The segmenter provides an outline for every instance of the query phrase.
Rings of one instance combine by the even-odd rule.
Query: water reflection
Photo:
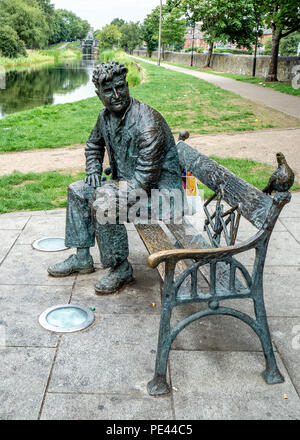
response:
[[[45,105],[68,103],[95,96],[94,87],[91,80],[93,68],[98,62],[90,57],[89,57],[85,57],[78,61],[70,61],[58,64],[42,66],[20,71],[14,70],[6,73],[6,88],[0,91],[0,119],[8,114]]]

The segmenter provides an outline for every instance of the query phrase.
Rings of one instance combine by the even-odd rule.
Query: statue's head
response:
[[[99,64],[94,71],[92,80],[96,88],[95,92],[106,108],[111,112],[117,114],[122,114],[128,106],[130,102],[130,99],[128,83],[126,77],[128,70],[124,65],[115,61],[108,62]]]

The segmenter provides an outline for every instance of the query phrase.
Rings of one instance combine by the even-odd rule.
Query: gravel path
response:
[[[285,154],[288,162],[294,170],[299,181],[300,179],[300,128],[293,129],[277,130],[276,129],[250,132],[234,133],[221,133],[213,135],[192,135],[188,141],[190,145],[207,155],[213,155],[221,157],[243,158],[247,158],[276,165],[275,153],[281,151]],[[84,147],[82,144],[68,147],[52,149],[45,149],[21,152],[7,153],[0,155],[0,175],[9,174],[16,170],[26,173],[31,171],[38,172],[42,172],[52,170],[63,169],[73,172],[83,170],[85,166]],[[107,158],[105,158],[105,167],[108,163]]]

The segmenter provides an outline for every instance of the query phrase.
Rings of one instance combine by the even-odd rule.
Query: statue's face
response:
[[[130,99],[128,83],[124,77],[120,75],[114,75],[111,81],[104,81],[96,92],[96,93],[103,104],[110,112],[117,114],[122,114],[126,109],[130,103]]]

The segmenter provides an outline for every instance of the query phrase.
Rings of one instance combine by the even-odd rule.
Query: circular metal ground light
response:
[[[59,237],[47,237],[37,240],[32,243],[33,248],[40,251],[48,252],[52,252],[63,251],[69,249],[65,244],[65,238]]]
[[[63,333],[67,333],[79,331],[84,329],[91,325],[94,321],[95,317],[93,312],[88,308],[72,304],[68,304],[66,305],[59,305],[49,308],[41,314],[39,318],[39,322],[41,326],[48,330],[55,332]]]

